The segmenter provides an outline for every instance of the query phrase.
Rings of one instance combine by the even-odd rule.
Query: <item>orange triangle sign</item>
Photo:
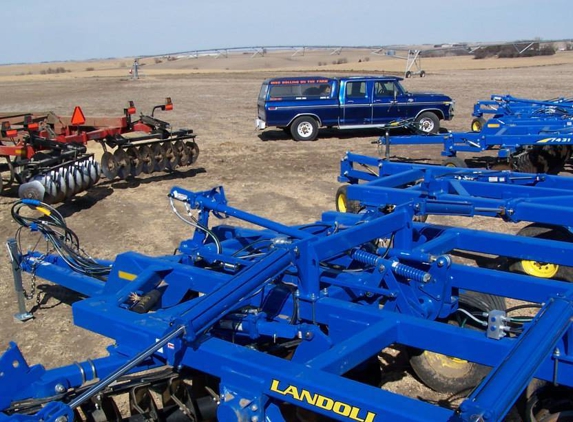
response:
[[[79,106],[76,106],[73,113],[71,120],[71,125],[74,126],[80,126],[84,124],[86,120],[84,115],[83,112]]]

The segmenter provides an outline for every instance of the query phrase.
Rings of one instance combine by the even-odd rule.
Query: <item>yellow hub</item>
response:
[[[337,197],[337,206],[339,211],[342,212],[347,212],[346,199],[345,195],[341,194]]]
[[[526,274],[540,278],[552,278],[556,275],[559,270],[559,266],[555,264],[532,261],[523,260],[521,263],[524,271]]]

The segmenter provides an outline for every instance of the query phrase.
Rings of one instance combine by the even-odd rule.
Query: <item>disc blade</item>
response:
[[[164,150],[160,144],[156,143],[151,147],[152,151],[152,153],[155,163],[154,171],[164,171],[167,165],[167,161],[166,157],[164,153]]]
[[[119,166],[115,157],[111,152],[107,151],[102,155],[101,164],[101,169],[102,173],[107,179],[112,180],[116,178],[119,170]]]
[[[174,149],[172,144],[168,142],[165,142],[162,146],[166,160],[166,170],[171,171],[176,169],[179,165],[179,157],[176,153]]]
[[[118,168],[117,176],[122,180],[124,180],[130,175],[131,171],[131,165],[130,158],[124,149],[118,149],[114,152],[114,156],[117,162]]]
[[[25,199],[34,199],[40,201],[44,201],[45,188],[41,181],[37,179],[28,182],[20,185],[18,190],[18,194],[20,198]]]
[[[139,147],[139,152],[140,158],[143,164],[142,171],[146,174],[150,174],[154,171],[156,164],[152,151],[150,147],[146,145]]]
[[[131,170],[130,174],[135,177],[139,176],[143,170],[144,163],[140,154],[140,149],[133,147],[127,149],[126,152],[130,160]]]

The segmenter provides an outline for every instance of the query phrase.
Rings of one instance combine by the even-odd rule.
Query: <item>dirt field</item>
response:
[[[128,81],[125,67],[119,76],[99,76],[92,72],[70,73],[61,77],[16,77],[12,74],[0,72],[1,112],[28,110],[51,110],[59,114],[69,115],[75,105],[82,105],[86,115],[120,115],[127,100],[134,100],[140,111],[148,111],[167,96],[174,98],[175,110],[163,116],[176,127],[190,127],[195,130],[201,153],[193,168],[171,174],[156,174],[122,182],[103,181],[89,192],[58,208],[67,219],[68,225],[79,235],[83,246],[92,256],[113,258],[116,253],[132,250],[153,255],[171,253],[186,234],[187,229],[171,212],[166,196],[171,186],[178,185],[193,190],[202,190],[224,184],[230,205],[288,224],[311,222],[319,218],[322,211],[333,209],[340,160],[347,150],[369,155],[377,155],[375,131],[355,132],[321,131],[320,139],[310,143],[295,143],[279,130],[255,131],[256,96],[263,79],[288,73],[263,68],[250,71],[217,70],[162,75],[159,67],[153,72],[143,71],[144,79]],[[441,91],[456,99],[456,117],[445,125],[452,130],[468,130],[473,102],[495,93],[536,98],[570,96],[573,79],[573,56],[563,52],[560,60],[552,64],[543,60],[515,59],[511,68],[477,69],[457,64],[455,59],[445,58],[429,70],[426,78],[407,79],[403,84],[411,91]],[[41,303],[35,310],[35,319],[24,324],[13,322],[12,315],[17,311],[6,253],[2,253],[0,264],[1,295],[0,334],[3,348],[11,340],[18,342],[28,361],[52,367],[104,355],[107,340],[77,328],[71,323],[70,303],[75,298],[59,289],[40,283]],[[415,380],[404,366],[390,378],[385,388],[436,398]],[[440,162],[439,147],[393,147],[392,154],[398,157],[436,163]],[[434,222],[443,222],[498,231],[516,232],[518,227],[480,219],[430,219]],[[10,218],[10,208],[15,198],[0,198],[0,240],[14,236],[16,225]],[[370,60],[362,68],[365,73],[375,71]],[[311,73],[335,74],[331,68],[324,71],[318,68]],[[491,67],[501,66],[501,62],[489,61]],[[163,73],[175,73],[175,69],[166,69]],[[355,62],[353,67],[356,71],[361,64]]]

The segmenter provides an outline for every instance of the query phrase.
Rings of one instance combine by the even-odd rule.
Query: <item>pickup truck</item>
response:
[[[407,120],[413,121],[420,130],[426,133],[438,133],[440,126],[440,120],[452,120],[454,113],[454,102],[449,96],[433,93],[410,93],[400,83],[402,77],[386,76],[318,77],[288,77],[268,79],[263,82],[258,99],[258,116],[256,120],[256,128],[280,127],[298,141],[311,141],[317,138],[319,127],[332,127],[340,129],[379,128]]]

